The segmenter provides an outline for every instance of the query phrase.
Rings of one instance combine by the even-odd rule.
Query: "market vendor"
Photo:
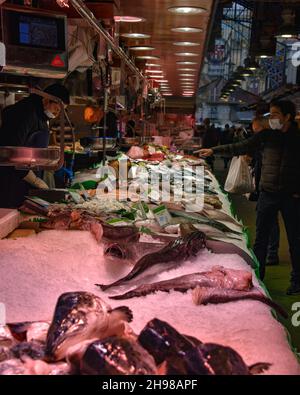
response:
[[[300,153],[300,132],[295,121],[296,111],[294,102],[281,100],[270,104],[270,113],[269,128],[242,142],[204,149],[199,152],[201,156],[208,157],[216,153],[236,155],[244,155],[251,151],[263,149],[263,153],[260,186],[260,192],[257,205],[256,236],[254,247],[255,254],[260,264],[260,277],[264,279],[267,253],[270,233],[279,211],[281,211],[288,237],[292,265],[291,284],[287,291],[288,295],[300,294]]]
[[[2,113],[2,125],[0,131],[0,146],[10,146],[40,148],[47,148],[49,143],[49,120],[58,117],[61,109],[58,103],[34,94],[22,100],[11,106],[5,108]],[[0,167],[0,182],[1,186],[0,201],[0,207],[5,208],[16,208],[21,205],[30,188],[44,189],[48,188],[47,184],[39,177],[39,174],[31,170],[17,170],[13,167]],[[59,84],[54,84],[47,87],[44,92],[61,99],[65,105],[69,104],[69,94],[66,88]]]

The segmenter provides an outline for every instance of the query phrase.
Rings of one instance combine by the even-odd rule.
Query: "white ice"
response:
[[[183,333],[197,337],[204,342],[213,342],[233,347],[244,359],[248,365],[258,362],[268,362],[273,364],[267,374],[300,374],[299,365],[289,346],[284,328],[272,315],[268,306],[256,301],[242,301],[219,305],[195,306],[192,302],[191,291],[184,295],[173,291],[169,294],[160,292],[154,295],[121,301],[112,301],[107,296],[111,294],[122,293],[130,288],[126,285],[112,292],[103,293],[94,283],[108,283],[121,277],[132,269],[127,264],[114,264],[105,261],[102,248],[89,232],[73,231],[45,231],[35,236],[17,240],[5,239],[0,241],[0,302],[5,303],[8,322],[40,320],[50,320],[58,297],[61,293],[69,291],[87,291],[95,293],[113,306],[126,305],[132,309],[134,316],[132,327],[138,334],[148,321],[156,317],[166,321]],[[227,268],[252,270],[238,255],[213,254],[203,250],[193,262],[185,262],[181,267],[171,271],[162,273],[151,280],[151,282],[172,278],[185,274],[211,269],[214,265],[222,265]]]

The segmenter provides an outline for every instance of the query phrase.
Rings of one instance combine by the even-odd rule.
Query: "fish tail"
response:
[[[131,310],[126,306],[120,306],[112,310],[113,312],[118,313],[122,316],[123,320],[127,322],[131,322],[133,319],[133,314]]]
[[[268,370],[272,365],[271,363],[259,362],[260,363],[256,363],[248,367],[250,374],[253,375],[259,374],[264,372]]]
[[[118,281],[108,284],[94,284],[99,287],[101,287],[99,288],[103,291],[105,291],[110,288],[116,286],[120,284],[121,282],[119,279]]]
[[[109,296],[109,299],[117,300],[121,300],[133,298],[133,297],[137,296],[135,292],[131,291],[125,293],[124,294],[112,296]]]
[[[272,308],[279,314],[283,317],[283,318],[288,319],[288,314],[284,308],[272,300],[268,298],[263,295],[260,295],[256,300],[258,300],[266,304]],[[254,300],[256,299],[255,298],[253,298]]]

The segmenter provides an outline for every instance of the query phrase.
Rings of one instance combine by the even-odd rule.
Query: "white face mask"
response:
[[[281,130],[283,128],[283,124],[281,124],[280,120],[276,118],[274,119],[269,119],[269,124],[271,128],[271,129],[276,130]]]
[[[57,117],[53,114],[53,113],[48,110],[44,110],[45,115],[50,119],[53,119]]]

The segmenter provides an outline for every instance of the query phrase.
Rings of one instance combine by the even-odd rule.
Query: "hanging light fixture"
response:
[[[295,22],[295,11],[291,9],[287,8],[288,9],[283,9],[282,14],[283,23],[279,28],[278,32],[276,35],[277,38],[280,38],[287,39],[295,37],[295,39],[298,35],[298,33]]]
[[[174,7],[169,7],[168,10],[169,12],[180,15],[195,15],[206,12],[207,11],[205,8],[201,7],[195,7],[183,6],[179,7],[173,6]]]

